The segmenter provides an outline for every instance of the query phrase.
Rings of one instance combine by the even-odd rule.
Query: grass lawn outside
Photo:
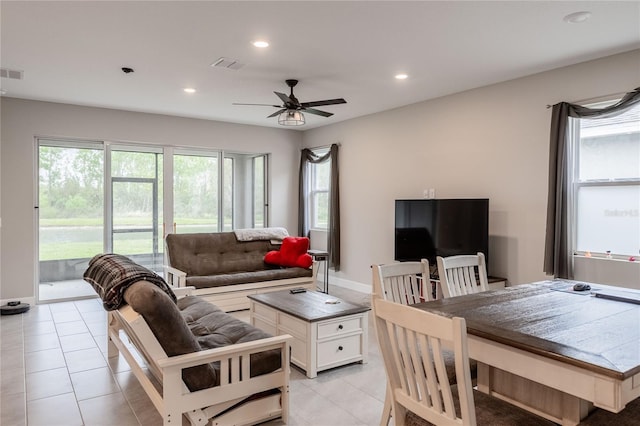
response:
[[[56,219],[40,219],[39,250],[39,261],[90,258],[97,254],[104,252],[103,237],[104,230],[102,220],[98,218],[56,218]],[[131,233],[114,233],[113,252],[125,255],[144,254],[149,254],[153,252],[152,240],[153,240],[152,232],[135,232]],[[217,223],[205,218],[176,219],[179,233],[192,232],[217,232]],[[148,219],[136,217],[132,217],[115,224],[116,229],[131,227],[144,227],[149,225]],[[162,226],[158,230],[159,239],[158,244],[158,250],[161,254],[164,250],[164,243],[162,239]]]

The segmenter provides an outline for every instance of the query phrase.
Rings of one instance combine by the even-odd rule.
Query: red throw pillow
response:
[[[313,262],[312,258],[307,252],[309,245],[309,239],[306,237],[285,237],[279,251],[271,251],[266,254],[264,258],[264,262],[270,264],[287,267],[294,267],[309,268]]]

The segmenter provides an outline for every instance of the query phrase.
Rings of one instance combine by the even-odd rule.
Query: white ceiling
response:
[[[630,50],[640,48],[640,1],[522,1],[336,2],[258,2],[170,1],[42,2],[0,1],[1,29],[0,66],[24,71],[24,80],[0,79],[6,96],[278,127],[277,118],[265,118],[277,109],[258,106],[233,106],[232,102],[281,104],[272,91],[289,93],[284,80],[291,77],[301,80],[294,94],[303,102],[343,97],[349,103],[317,108],[336,114],[328,119],[307,114],[307,124],[298,128],[303,130]],[[246,65],[237,71],[213,68],[209,65],[221,57],[233,58]],[[565,24],[563,16],[578,11],[591,11],[591,19],[581,24]],[[269,40],[270,48],[259,50],[249,43],[258,39]],[[393,78],[400,71],[410,76],[402,82]],[[195,87],[197,92],[191,95],[182,92],[184,87]],[[129,75],[120,70],[124,66],[136,69]]]

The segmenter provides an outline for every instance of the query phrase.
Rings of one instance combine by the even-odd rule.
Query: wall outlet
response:
[[[430,190],[427,189],[423,190],[423,197],[424,199],[428,199],[429,197],[429,191]]]
[[[434,188],[430,188],[428,192],[428,198],[430,199],[434,199],[435,197],[435,190]]]

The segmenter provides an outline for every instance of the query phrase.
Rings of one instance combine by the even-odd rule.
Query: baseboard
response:
[[[335,286],[344,288],[356,291],[367,294],[372,294],[372,288],[370,284],[366,284],[345,279],[333,276],[334,275],[329,274],[329,282],[330,286]],[[322,274],[318,274],[317,280],[322,283],[324,278]]]

